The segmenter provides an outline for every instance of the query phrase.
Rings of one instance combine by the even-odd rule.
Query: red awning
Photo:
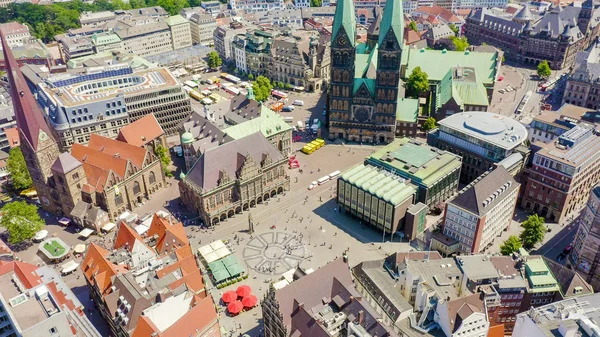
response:
[[[237,314],[241,312],[244,306],[241,301],[237,301],[237,300],[228,304],[227,308],[230,314]]]
[[[251,293],[251,289],[250,287],[246,285],[242,285],[237,288],[236,293],[239,297],[245,297],[250,295]]]
[[[257,297],[253,295],[251,295],[244,297],[241,301],[245,308],[251,308],[255,306],[258,302],[258,301]]]
[[[237,300],[238,295],[233,291],[226,291],[222,296],[222,301],[226,303],[229,303],[234,301]]]

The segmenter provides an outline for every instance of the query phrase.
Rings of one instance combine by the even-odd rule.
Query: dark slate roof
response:
[[[503,17],[495,15],[491,10],[483,8],[476,10],[474,16],[470,18],[481,22],[483,26],[503,33],[518,34],[523,30],[524,24],[518,22],[512,21],[512,19],[508,17]]]
[[[261,103],[257,102],[258,101],[248,99],[245,95],[237,95],[232,98],[230,104],[230,111],[226,113],[225,118],[228,122],[235,124],[239,124],[243,122],[260,116],[261,112]]]
[[[499,166],[492,171],[489,171],[467,186],[460,191],[457,197],[450,201],[449,203],[480,216],[484,215],[505,197],[520,186],[503,166]],[[493,197],[496,192],[497,196]]]
[[[557,280],[564,298],[568,298],[573,296],[577,296],[589,294],[593,294],[593,290],[592,286],[585,281],[577,272],[566,267],[544,256],[543,258],[551,271]],[[581,292],[575,294],[575,287],[581,287]]]
[[[574,63],[574,70],[570,77],[579,80],[590,82],[600,80],[600,47],[597,45],[593,45],[593,47],[586,51],[582,51],[577,53],[575,62]]]
[[[377,36],[379,35],[380,29],[381,20],[382,16],[382,12],[381,7],[377,6],[374,9],[375,15],[375,19],[371,24],[368,29],[367,32],[368,35]]]
[[[183,132],[190,132],[194,138],[193,148],[197,151],[203,152],[205,150],[233,140],[233,138],[229,137],[214,124],[204,117],[201,112],[194,111],[183,124]]]
[[[76,203],[70,214],[71,217],[79,218],[80,219],[84,219],[87,213],[87,212],[91,205],[88,203],[84,201],[81,200]]]
[[[525,21],[530,21],[534,19],[534,17],[529,8],[529,4],[525,4],[521,10],[514,16],[514,19]]]
[[[216,187],[225,173],[231,179],[236,179],[239,170],[243,165],[247,155],[260,166],[268,156],[274,163],[284,159],[281,153],[259,132],[253,134],[237,140],[232,141],[217,147],[206,150],[194,165],[184,179],[187,183],[192,183],[204,191],[209,191]]]
[[[63,174],[67,173],[77,168],[83,164],[69,153],[65,152],[60,154],[53,164],[51,168],[52,171],[57,172]]]
[[[557,38],[563,33],[565,25],[571,25],[579,16],[582,7],[568,6],[561,10],[559,5],[552,10],[543,16],[535,25],[533,32],[534,34],[547,33],[553,38]]]

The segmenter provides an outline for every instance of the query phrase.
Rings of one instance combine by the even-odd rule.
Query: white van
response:
[[[299,106],[303,106],[304,104],[305,103],[301,100],[296,100],[291,104]]]

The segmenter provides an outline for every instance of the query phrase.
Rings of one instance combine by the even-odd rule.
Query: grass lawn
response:
[[[64,254],[65,250],[66,250],[61,244],[56,241],[51,241],[45,244],[44,245],[44,249],[45,249],[53,256],[60,256],[60,255]]]

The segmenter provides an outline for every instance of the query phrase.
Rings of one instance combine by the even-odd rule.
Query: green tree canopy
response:
[[[414,68],[411,74],[409,75],[407,83],[407,87],[411,95],[416,96],[420,95],[422,93],[426,92],[429,88],[428,76],[419,66]]]
[[[169,166],[171,162],[171,160],[168,153],[168,149],[164,147],[165,146],[159,144],[159,145],[155,147],[154,151],[156,156],[160,159],[163,170],[165,174],[165,176],[169,177],[173,177],[173,173],[169,170]]]
[[[260,102],[264,101],[265,100],[271,95],[271,91],[273,87],[269,79],[264,76],[258,76],[254,83],[253,84],[253,88],[256,100]]]
[[[457,51],[465,51],[469,46],[469,44],[467,38],[465,37],[464,36],[459,38],[460,37],[452,36],[451,39],[456,48]]]
[[[322,5],[322,0],[310,0],[310,7],[321,7]]]
[[[254,75],[251,73],[248,74],[248,79],[250,80],[254,80]]]
[[[26,189],[32,187],[32,180],[30,174],[28,170],[21,150],[19,147],[14,147],[16,148],[11,149],[7,161],[7,168],[10,175],[13,186],[16,190],[21,190]]]
[[[416,32],[418,32],[418,28],[416,23],[415,21],[411,21],[408,26],[408,28]]]
[[[544,59],[537,67],[537,75],[543,78],[547,78],[551,76],[551,70],[549,65],[547,61],[545,60]]]
[[[222,64],[222,60],[217,52],[213,50],[214,51],[209,52],[208,55],[208,66],[213,69],[215,69],[221,66]]]
[[[427,131],[430,130],[434,129],[436,126],[436,122],[435,118],[431,117],[428,117],[423,124],[423,130]]]
[[[458,35],[459,32],[457,27],[453,24],[449,24],[449,28],[453,31],[455,35]]]
[[[503,255],[510,255],[515,252],[519,250],[522,246],[522,245],[520,240],[518,236],[512,235],[500,246],[500,250]]]
[[[544,218],[535,214],[529,216],[520,226],[524,229],[519,236],[525,248],[530,249],[534,247],[537,243],[541,242],[544,238],[547,228],[544,223]]]
[[[44,222],[39,215],[37,211],[37,207],[24,201],[17,201],[6,204],[1,210],[2,212],[2,218],[0,218],[0,225],[5,228],[6,228],[9,234],[9,243],[16,244],[23,242],[30,239],[39,231],[44,227]]]

